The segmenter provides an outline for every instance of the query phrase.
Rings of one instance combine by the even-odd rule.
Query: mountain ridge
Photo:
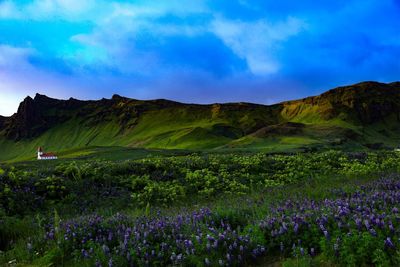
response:
[[[56,150],[93,146],[109,146],[114,145],[130,147],[181,149],[215,149],[250,148],[266,150],[293,148],[303,148],[319,146],[347,145],[367,148],[372,143],[380,143],[387,146],[394,146],[398,141],[397,136],[400,132],[400,82],[380,83],[371,81],[335,88],[318,95],[296,100],[286,101],[271,105],[266,105],[243,102],[234,103],[188,104],[164,99],[146,100],[131,99],[118,95],[113,95],[111,99],[89,100],[78,100],[73,98],[61,100],[38,94],[33,98],[27,97],[21,103],[16,113],[9,117],[0,116],[0,147],[4,152],[0,160],[19,157],[18,152],[8,153],[14,147],[25,146],[17,150],[23,155],[29,155],[38,144]],[[66,141],[62,145],[55,140],[60,138]]]

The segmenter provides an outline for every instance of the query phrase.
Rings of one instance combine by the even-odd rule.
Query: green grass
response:
[[[44,147],[45,151],[52,151],[65,158],[77,158],[85,156],[93,156],[98,153],[92,147],[118,147],[152,149],[214,150],[227,149],[278,152],[298,151],[306,148],[319,148],[363,149],[363,144],[381,143],[389,147],[396,147],[400,142],[400,127],[396,117],[391,116],[380,122],[363,127],[353,119],[351,115],[343,111],[332,118],[328,116],[333,109],[328,104],[320,105],[305,104],[301,102],[290,102],[281,106],[248,106],[242,109],[241,104],[221,106],[179,105],[161,109],[157,108],[145,111],[138,117],[131,117],[127,123],[121,124],[118,120],[118,116],[112,115],[102,120],[95,120],[98,109],[87,115],[78,117],[74,115],[67,121],[56,125],[34,139],[25,139],[15,142],[0,136],[0,162],[9,161],[22,161],[34,159],[38,145]],[[305,126],[300,132],[289,134],[268,134],[264,136],[254,136],[255,131],[264,127],[274,125],[279,125],[288,121],[301,123]],[[129,158],[130,152],[121,152],[121,160],[125,154]],[[123,116],[130,116],[122,112]],[[110,154],[115,154],[111,149]]]
[[[125,160],[131,160],[163,156],[177,156],[191,154],[194,151],[182,150],[147,149],[112,146],[106,147],[94,146],[81,149],[80,148],[76,149],[60,151],[58,154],[58,160],[46,161],[38,161],[35,156],[7,161],[6,164],[13,164],[17,166],[33,167],[40,166],[53,166],[63,162],[79,160],[85,161],[93,159],[94,160],[120,161]]]

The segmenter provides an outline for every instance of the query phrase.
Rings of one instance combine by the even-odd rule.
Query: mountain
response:
[[[236,103],[201,105],[197,104],[185,104],[162,99],[146,101],[131,99],[115,95],[110,99],[103,99],[96,101],[82,101],[71,98],[67,100],[59,100],[38,94],[34,98],[28,97],[21,103],[16,113],[10,117],[0,117],[0,160],[18,159],[34,155],[37,147],[41,146],[51,150],[59,151],[97,146],[115,146],[170,149],[258,149],[268,151],[281,151],[295,149],[315,149],[329,147],[348,148],[376,148],[384,146],[391,147],[397,146],[400,140],[400,82],[386,84],[374,82],[366,82],[353,85],[336,88],[317,96],[267,106],[248,103]]]

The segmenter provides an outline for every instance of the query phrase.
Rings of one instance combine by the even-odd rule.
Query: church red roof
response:
[[[43,157],[56,157],[56,155],[54,153],[50,152],[46,153],[44,153],[40,156]]]

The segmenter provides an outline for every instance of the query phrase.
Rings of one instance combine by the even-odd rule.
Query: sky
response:
[[[28,95],[39,93],[58,98],[98,99],[116,94],[138,99],[150,99],[163,98],[192,103],[237,102],[253,102],[267,104],[319,94],[330,88],[370,80],[389,82],[400,80],[400,0],[301,0],[193,0],[189,1],[175,0],[120,1],[112,0],[0,0],[0,115],[10,115],[16,112],[19,103]]]

